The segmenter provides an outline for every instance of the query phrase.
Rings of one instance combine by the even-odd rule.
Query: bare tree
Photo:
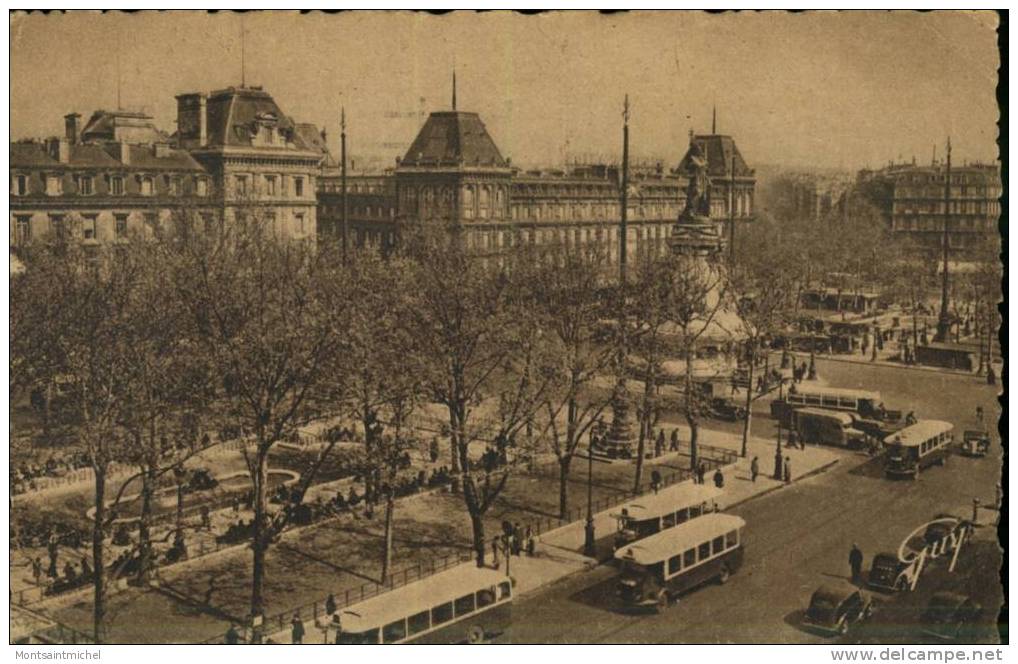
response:
[[[327,372],[336,370],[337,337],[344,328],[345,303],[334,301],[330,284],[341,277],[334,267],[341,262],[308,244],[279,237],[273,232],[271,219],[265,217],[253,206],[236,206],[234,215],[210,232],[181,232],[176,267],[171,274],[172,286],[189,314],[190,337],[210,354],[211,364],[219,369],[225,413],[254,437],[251,453],[245,451],[253,487],[254,522],[252,528],[253,569],[251,599],[252,617],[264,614],[265,557],[270,544],[288,524],[294,506],[271,514],[268,502],[268,463],[270,451],[280,441],[297,434],[297,429],[316,414],[315,398]],[[297,486],[294,502],[300,503],[316,471],[333,447],[328,443]]]
[[[527,273],[523,266],[533,258],[510,252],[498,257],[478,257],[466,249],[456,230],[431,233],[421,232],[407,239],[405,246],[414,261],[413,280],[417,287],[412,319],[416,337],[415,349],[421,356],[425,382],[433,399],[447,408],[453,467],[472,526],[474,548],[478,566],[484,565],[485,546],[483,517],[497,499],[509,477],[509,469],[475,468],[471,462],[472,452],[480,443],[495,445],[496,452],[503,455],[535,411],[551,378],[526,370],[541,363],[533,361],[533,353],[540,352],[533,310],[523,305],[518,277]]]

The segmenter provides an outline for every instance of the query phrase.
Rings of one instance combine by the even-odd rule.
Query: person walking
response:
[[[240,635],[236,625],[235,624],[231,624],[225,635],[225,643],[232,645],[238,644],[240,640]]]
[[[722,471],[720,467],[718,467],[715,472],[713,479],[715,486],[719,489],[723,488],[724,484],[724,477]]]
[[[662,478],[658,469],[654,469],[651,474],[651,487],[654,493],[658,493],[662,483]]]
[[[857,583],[861,580],[862,567],[864,558],[863,553],[856,543],[853,544],[849,554],[849,562],[851,570],[852,583]]]
[[[48,576],[55,579],[59,576],[58,568],[57,564],[58,560],[58,541],[55,533],[51,533],[47,545],[47,549],[49,560],[49,565],[47,571]]]
[[[292,643],[295,644],[302,644],[305,633],[304,625],[298,613],[295,613],[291,623],[292,629],[291,627]]]
[[[32,561],[32,574],[34,581],[37,586],[41,585],[40,582],[43,572],[41,559],[37,555]]]
[[[492,541],[493,564],[493,568],[497,570],[500,566],[499,543],[499,538],[497,535]]]
[[[751,476],[751,481],[755,482],[757,477],[759,473],[759,461],[757,456],[754,456],[751,462],[750,468]]]
[[[518,521],[516,522],[513,528],[513,555],[520,556],[522,549],[522,530]]]
[[[982,406],[976,406],[976,419],[979,425],[980,429],[984,429],[984,411]]]
[[[701,485],[705,483],[705,479],[706,467],[705,463],[701,460],[698,465],[696,473],[697,477],[697,483]]]
[[[206,530],[211,531],[211,527],[210,510],[208,505],[202,505],[200,510],[202,527]]]
[[[665,441],[665,434],[663,429],[659,429],[657,437],[655,443],[655,456],[660,456],[664,453]]]
[[[332,615],[336,613],[338,607],[337,606],[334,594],[330,593],[327,598],[325,602],[325,610],[327,615]]]
[[[679,447],[679,437],[678,433],[677,428],[673,428],[671,433],[670,444],[670,451],[678,451]]]
[[[526,549],[528,557],[534,557],[536,554],[536,541],[531,530],[529,526],[528,526],[526,534]]]
[[[791,474],[790,457],[786,456],[784,460],[784,480],[786,484],[791,484]]]

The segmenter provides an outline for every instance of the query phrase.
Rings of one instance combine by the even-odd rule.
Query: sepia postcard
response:
[[[1002,445],[1005,197],[1006,83],[1000,83],[1003,11],[726,12],[469,11],[197,12],[10,12],[9,287],[9,644],[83,649],[118,644],[318,644],[310,658],[353,657],[322,646],[378,644],[810,644],[914,660],[949,649],[991,661],[1009,641],[1005,603],[1007,478]]]

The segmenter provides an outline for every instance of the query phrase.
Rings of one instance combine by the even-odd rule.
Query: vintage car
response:
[[[895,553],[881,552],[874,556],[868,578],[868,586],[875,589],[893,592],[904,589],[905,582],[901,575],[906,566]]]
[[[982,608],[968,596],[963,594],[951,592],[937,592],[931,599],[929,604],[919,617],[923,632],[938,638],[947,640],[962,639],[969,637],[969,633],[981,614]]]
[[[745,419],[746,415],[746,410],[744,406],[724,397],[716,397],[710,400],[707,411],[710,417],[726,421],[741,421]]]
[[[990,439],[989,435],[986,431],[978,430],[964,430],[963,440],[960,449],[960,453],[965,456],[974,457],[982,457],[987,455],[990,447]]]
[[[819,587],[812,595],[803,620],[803,626],[809,629],[834,634],[846,634],[851,625],[869,617],[872,612],[872,601],[869,595],[848,584],[826,584]]]

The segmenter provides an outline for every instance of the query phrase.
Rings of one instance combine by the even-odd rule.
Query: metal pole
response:
[[[940,311],[935,339],[939,342],[947,342],[950,338],[949,334],[950,330],[949,315],[949,229],[951,212],[950,208],[951,190],[951,149],[950,138],[948,138],[947,147],[947,157],[945,191],[945,203],[942,242],[943,259],[942,289]]]
[[[624,105],[623,152],[621,201],[619,256],[619,265],[620,285],[626,283],[627,269],[627,231],[629,168],[629,108],[628,95],[626,95]]]
[[[584,551],[585,555],[592,557],[595,555],[595,532],[593,514],[592,491],[592,470],[593,458],[592,447],[588,442],[588,466],[587,499],[587,510]]]
[[[345,106],[341,110],[341,178],[342,200],[342,249],[344,261],[347,259],[348,247],[348,233],[349,235],[348,220],[347,159],[346,148],[345,113]]]
[[[734,268],[735,244],[735,156],[733,151],[731,162],[730,185],[729,208],[730,227],[729,230],[729,264],[730,268]]]

